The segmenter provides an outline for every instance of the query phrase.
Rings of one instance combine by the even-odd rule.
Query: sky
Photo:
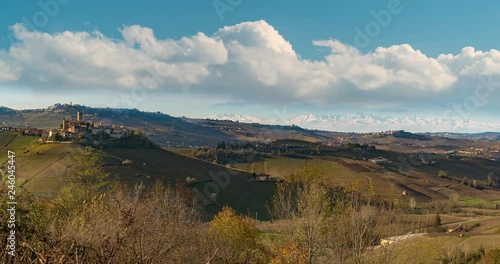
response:
[[[466,132],[500,131],[500,15],[500,1],[365,0],[349,1],[303,1],[223,0],[145,1],[41,0],[37,1],[1,1],[0,9],[0,105],[16,109],[43,108],[56,103],[75,103],[97,107],[122,107],[161,112],[176,116],[206,117],[278,124],[294,124],[309,128],[360,132],[402,129],[417,132],[435,131]]]

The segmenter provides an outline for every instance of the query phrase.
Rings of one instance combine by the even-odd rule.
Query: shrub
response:
[[[495,264],[500,264],[500,248],[495,248],[497,249],[492,249],[487,251],[483,259],[482,258],[482,263]]]
[[[297,242],[291,241],[280,245],[282,246],[274,250],[273,249],[274,256],[271,261],[271,264],[303,264],[307,263],[308,258],[306,252],[298,246]]]
[[[476,263],[481,260],[484,255],[485,255],[485,251],[483,247],[481,247],[475,252],[468,252],[456,247],[452,247],[443,255],[438,258],[438,260],[443,264],[468,263]],[[491,262],[486,262],[489,263]]]
[[[224,263],[259,263],[264,262],[265,257],[263,247],[260,242],[258,236],[259,233],[254,221],[249,217],[237,215],[235,211],[228,207],[224,207],[220,213],[210,222],[209,233],[213,242],[218,250],[216,255],[214,257],[215,260],[221,261]]]

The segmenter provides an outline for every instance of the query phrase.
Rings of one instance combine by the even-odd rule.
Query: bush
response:
[[[439,262],[443,264],[449,264],[472,263],[476,263],[481,260],[484,255],[485,255],[485,251],[483,247],[481,247],[475,252],[468,252],[456,247],[451,247],[445,254],[438,258]],[[489,263],[494,263],[492,262],[486,262]]]
[[[486,251],[486,253],[483,259],[482,258],[482,263],[487,264],[500,264],[500,248],[495,248],[497,249],[493,249]]]
[[[214,256],[214,260],[220,261],[224,263],[263,263],[265,259],[264,249],[259,240],[258,235],[259,233],[254,221],[249,217],[237,215],[235,211],[228,207],[224,207],[220,213],[210,222],[209,233],[213,242],[218,250],[217,254]]]

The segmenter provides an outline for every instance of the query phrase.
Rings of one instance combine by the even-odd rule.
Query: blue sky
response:
[[[425,0],[337,1],[264,1],[260,0],[172,1],[108,1],[43,0],[30,2],[0,2],[0,33],[0,105],[16,108],[36,108],[69,101],[94,106],[121,106],[168,113],[178,116],[208,116],[254,120],[271,123],[295,123],[303,126],[345,131],[365,131],[401,128],[416,131],[456,131],[471,132],[489,130],[500,131],[500,89],[493,80],[500,79],[500,55],[495,51],[500,48],[499,19],[500,3],[496,1],[429,1]]]

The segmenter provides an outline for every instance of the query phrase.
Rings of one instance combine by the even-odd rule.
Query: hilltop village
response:
[[[24,135],[35,136],[39,137],[41,142],[71,142],[87,138],[120,138],[125,137],[130,133],[135,132],[121,126],[117,126],[110,124],[105,124],[102,122],[96,123],[91,120],[87,120],[83,119],[83,112],[78,111],[76,115],[76,120],[72,117],[63,119],[59,128],[50,129],[27,128],[8,126],[1,126],[0,131],[5,132],[15,132]]]
[[[41,140],[49,141],[70,141],[85,138],[100,136],[104,136],[108,138],[119,138],[127,136],[132,131],[121,127],[118,128],[114,125],[106,125],[101,122],[97,124],[90,120],[83,120],[83,112],[77,112],[76,119],[68,119],[70,120],[63,119],[60,128],[56,129],[48,130],[46,139],[42,134]]]

